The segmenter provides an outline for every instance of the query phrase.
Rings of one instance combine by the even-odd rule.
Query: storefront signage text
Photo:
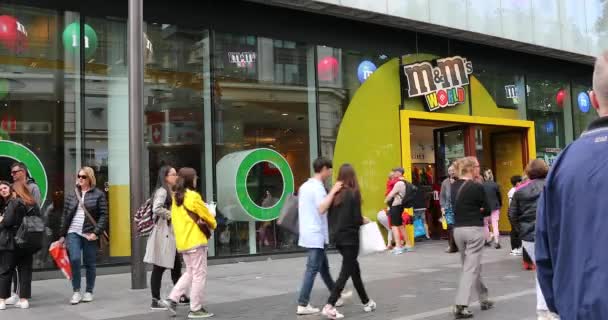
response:
[[[435,60],[436,66],[427,61],[402,66],[404,75],[407,80],[407,85],[406,89],[410,98],[424,96],[428,107],[429,111],[435,111],[439,109],[464,103],[465,102],[466,92],[464,86],[469,84],[469,76],[473,71],[472,63],[465,58],[458,56],[444,58]]]
[[[257,56],[255,52],[228,52],[228,55],[229,63],[236,64],[237,67],[239,67],[243,68],[251,65],[255,63],[256,61]]]

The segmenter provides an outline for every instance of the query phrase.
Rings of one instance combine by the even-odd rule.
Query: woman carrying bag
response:
[[[96,276],[97,241],[107,241],[106,229],[108,224],[108,211],[107,202],[104,192],[96,188],[96,180],[93,169],[89,167],[82,167],[78,173],[76,187],[74,194],[70,194],[66,199],[64,207],[64,216],[59,243],[67,245],[73,276],[72,280],[73,294],[70,303],[74,305],[84,302],[92,302]],[[81,260],[83,260],[86,271],[86,290],[83,296],[81,292]]]
[[[177,177],[177,171],[172,167],[167,165],[160,168],[157,183],[157,187],[154,193],[153,198],[152,212],[155,225],[153,230],[147,242],[146,253],[143,261],[153,265],[150,281],[152,299],[151,310],[166,310],[165,306],[162,304],[160,294],[161,284],[163,275],[166,269],[171,269],[171,277],[174,285],[177,283],[181,276],[182,265],[180,256],[176,249],[175,238],[171,220],[172,190],[176,183]],[[185,296],[180,298],[180,303],[188,303],[189,301]]]
[[[484,188],[481,183],[476,182],[480,175],[479,162],[475,157],[466,157],[456,161],[454,165],[458,179],[452,184],[451,193],[455,219],[454,230],[454,239],[461,255],[462,266],[462,273],[458,289],[453,313],[456,319],[473,318],[473,313],[467,308],[474,299],[473,294],[477,292],[482,310],[490,310],[495,304],[488,299],[488,290],[481,279],[481,264],[482,252],[485,244],[484,223],[484,218],[491,214],[491,209],[488,203]]]
[[[6,305],[9,304],[7,300],[10,295],[11,279],[16,275],[16,283],[15,287],[16,295],[16,300],[14,303],[17,308],[28,309],[31,296],[31,290],[33,266],[33,254],[36,252],[30,247],[20,246],[16,238],[18,238],[18,231],[23,222],[25,217],[29,215],[36,216],[40,216],[40,210],[34,198],[27,188],[26,185],[20,182],[13,184],[12,187],[6,182],[0,182],[0,202],[5,203],[0,206],[4,208],[0,214],[0,310],[6,309]]]
[[[208,242],[211,235],[211,231],[215,229],[217,225],[215,218],[206,206],[196,188],[198,176],[193,168],[181,168],[179,172],[171,209],[171,214],[177,249],[183,256],[186,267],[186,271],[174,287],[167,301],[162,302],[173,316],[177,315],[177,306],[179,299],[190,291],[190,308],[189,319],[206,318],[214,315],[208,312],[203,305],[207,274],[207,262]]]
[[[359,228],[365,223],[369,223],[369,219],[362,217],[361,206],[362,201],[359,186],[354,169],[351,165],[345,164],[339,169],[338,180],[343,183],[343,189],[338,192],[329,210],[329,217],[332,222],[332,241],[336,246],[343,259],[340,274],[337,280],[325,307],[321,313],[329,319],[340,319],[344,317],[335,307],[349,278],[351,278],[355,288],[363,304],[363,308],[365,312],[373,312],[376,308],[376,303],[368,297],[361,278],[361,274],[359,264],[357,259],[359,252]]]

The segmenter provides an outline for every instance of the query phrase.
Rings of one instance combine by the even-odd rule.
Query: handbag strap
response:
[[[77,189],[75,189],[76,197],[77,195],[78,204],[83,210],[87,218],[92,225],[97,229],[98,225],[96,221],[84,205],[82,199],[83,198]],[[109,237],[106,231],[104,230],[102,235],[109,239]]]
[[[460,187],[457,192],[455,199],[455,201],[458,201],[462,190],[471,180],[466,180]]]
[[[185,209],[189,216],[194,222],[196,224],[198,224],[198,221],[203,219],[200,216],[194,212],[186,207],[187,206],[183,205],[184,209]]]

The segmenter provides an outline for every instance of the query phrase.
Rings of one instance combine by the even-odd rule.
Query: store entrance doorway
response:
[[[522,174],[529,157],[527,128],[502,125],[495,125],[411,119],[409,123],[409,143],[411,159],[411,182],[419,188],[424,194],[426,209],[426,220],[431,238],[438,239],[444,237],[445,233],[440,223],[441,211],[439,200],[441,182],[447,177],[449,167],[456,159],[468,156],[476,156],[479,160],[482,172],[487,169],[492,170],[495,180],[500,188],[503,203],[499,223],[499,232],[509,232],[511,228],[507,216],[508,202],[507,193],[512,186],[510,182],[512,176]]]

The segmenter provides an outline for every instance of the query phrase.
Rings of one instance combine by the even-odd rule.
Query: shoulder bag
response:
[[[82,198],[79,193],[77,189],[76,191],[76,195],[78,203],[78,204],[83,210],[86,216],[89,221],[94,227],[96,229],[98,225],[96,221],[86,208],[82,202]],[[109,244],[109,236],[105,230],[104,230],[102,234],[99,238],[100,247],[103,248],[107,247]]]
[[[190,210],[184,205],[184,208],[190,217],[199,228],[203,234],[208,238],[209,240],[212,234],[210,229],[206,221],[199,216],[199,215],[194,212]]]

